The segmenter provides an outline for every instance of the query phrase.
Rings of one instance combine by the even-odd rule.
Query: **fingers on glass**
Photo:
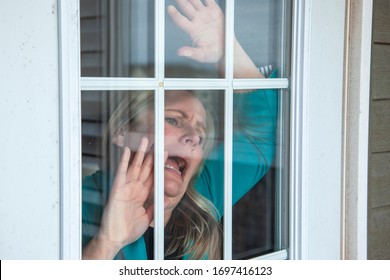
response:
[[[168,9],[168,11],[173,21],[177,26],[183,30],[188,33],[190,31],[191,23],[188,18],[183,15],[173,6],[169,6]]]
[[[214,1],[216,0],[205,0],[206,7],[207,6],[209,7],[214,6],[218,6],[216,2]]]
[[[143,162],[139,177],[139,182],[140,180],[143,184],[145,182],[152,173],[153,168],[154,164],[154,147],[152,146],[149,150],[149,151],[144,161]]]
[[[188,0],[189,4],[190,2],[192,6],[197,10],[199,10],[205,7],[203,3],[201,2],[203,1],[197,0]]]
[[[129,169],[128,168],[127,175],[127,182],[134,181],[138,180],[138,179],[142,166],[146,152],[148,144],[148,140],[146,137],[142,137],[142,138],[137,151],[135,154]]]
[[[115,182],[120,185],[124,184],[126,181],[126,176],[130,159],[131,152],[129,148],[127,147],[125,147],[122,153],[121,159],[119,164],[118,167],[115,179]]]
[[[180,8],[180,9],[184,15],[185,16],[189,19],[191,20],[194,16],[196,12],[196,10],[194,6],[189,3],[189,1],[185,0],[177,0],[178,5]]]

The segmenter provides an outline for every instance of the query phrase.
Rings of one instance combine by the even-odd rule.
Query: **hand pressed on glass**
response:
[[[143,234],[152,222],[154,214],[154,209],[153,204],[149,205],[145,203],[149,196],[154,183],[153,176],[153,148],[151,148],[147,154],[148,139],[143,137],[136,153],[130,163],[131,153],[129,147],[124,147],[122,155],[114,180],[108,201],[104,210],[98,235],[96,237],[95,241],[101,248],[106,248],[105,252],[110,252],[108,258],[113,258],[122,247],[135,241]],[[87,247],[84,251],[84,257],[89,258]],[[167,153],[165,153],[165,162],[167,158]]]
[[[175,24],[190,36],[193,46],[183,46],[178,51],[178,55],[188,57],[196,61],[206,63],[218,63],[223,58],[224,52],[224,15],[220,8],[215,2],[214,0],[205,1],[206,5],[205,5],[199,0],[193,0],[189,1],[183,0],[176,0],[182,12],[181,14],[173,5],[168,7],[168,11]]]

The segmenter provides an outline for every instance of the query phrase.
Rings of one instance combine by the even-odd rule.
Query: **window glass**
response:
[[[158,31],[165,35],[165,51],[156,49],[154,22],[161,11],[154,11],[155,1],[113,1],[103,0],[95,1],[81,0],[82,82],[84,77],[93,77],[81,93],[82,104],[83,242],[85,258],[95,258],[97,253],[112,249],[102,258],[137,259],[153,259],[155,232],[164,233],[164,247],[165,259],[220,259],[227,248],[223,248],[224,237],[230,243],[229,230],[225,234],[222,229],[232,223],[232,259],[247,259],[286,249],[288,245],[289,111],[289,93],[285,82],[289,77],[289,61],[290,13],[289,0],[236,1],[234,9],[235,35],[234,58],[227,67],[234,70],[234,80],[225,80],[225,48],[224,33],[226,13],[226,1],[200,0],[183,1],[167,0],[165,8],[165,25],[157,25]],[[164,219],[165,228],[154,229],[153,212],[154,193],[156,184],[164,187]],[[154,178],[154,139],[164,139],[165,161],[160,163],[164,171],[164,180]],[[231,164],[224,159],[232,158],[232,205],[225,205],[225,187],[231,183],[226,181],[225,168]],[[130,79],[134,77],[154,77],[154,72],[166,74],[159,83],[152,79]],[[165,65],[154,64],[154,53],[165,56]],[[164,123],[164,135],[154,135],[156,125]],[[110,77],[129,77],[124,84],[121,79],[104,79]],[[232,206],[232,219],[223,216]],[[155,118],[164,110],[164,121]],[[274,79],[275,83],[267,89],[268,79]],[[91,46],[101,47],[100,51],[93,51]],[[234,121],[232,126],[225,122],[230,118]],[[232,143],[232,156],[227,148]],[[156,93],[164,93],[163,100]]]
[[[255,1],[247,0],[235,1],[234,14],[234,21],[235,35],[242,46],[253,61],[259,68],[267,66],[271,64],[275,67],[280,67],[281,63],[281,49],[280,42],[282,35],[281,25],[284,21],[281,15],[282,0],[265,0]]]
[[[89,0],[80,0],[81,46],[81,72],[82,76],[98,77],[154,77],[154,62],[154,1],[150,0],[101,0],[97,1]]]
[[[233,199],[235,193],[244,190],[243,197],[233,206],[233,259],[244,259],[251,258],[287,248],[288,218],[288,190],[289,118],[289,95],[287,91],[275,89],[262,89],[260,90],[238,90],[234,99],[234,127],[235,135],[233,147]],[[288,1],[272,1],[268,0],[256,1],[243,0],[235,3],[235,32],[237,39],[265,79],[272,78],[289,77],[289,62],[288,58],[291,8]],[[234,46],[235,55],[245,58],[240,47]],[[237,63],[234,70],[235,75],[239,72],[241,65]],[[253,72],[252,78],[259,78],[258,74]],[[236,78],[246,78],[240,76]]]
[[[177,91],[165,91],[165,148],[168,153],[168,159],[165,165],[165,187],[165,199],[170,201],[167,208],[175,207],[171,217],[165,228],[165,246],[166,254],[165,259],[174,259],[181,256],[201,259],[207,257],[221,259],[222,255],[222,249],[219,243],[223,236],[221,220],[224,209],[223,205],[224,193],[224,151],[223,147],[224,141],[224,91],[175,90]],[[176,199],[181,195],[180,200]]]
[[[280,113],[280,108],[284,107],[283,92],[273,89],[256,90],[246,95],[236,97],[234,107],[236,112],[234,126],[235,136],[233,144],[233,199],[238,202],[233,206],[233,259],[247,259],[281,250],[286,249],[288,238],[288,150],[288,117]]]
[[[178,5],[175,0],[167,0],[166,3],[167,7],[171,5],[177,7],[178,11],[185,17],[183,25],[176,24],[174,19],[167,12],[165,26],[165,69],[166,77],[173,78],[217,78],[223,76],[219,70],[219,68],[225,65],[216,65],[213,63],[203,63],[189,58],[185,55],[178,55],[178,53],[184,52],[184,48],[190,48],[198,44],[196,34],[188,34],[182,29],[188,24],[197,24],[196,19],[191,21],[199,11],[196,6],[186,9],[186,4],[182,6]],[[225,11],[225,0],[219,0],[221,1],[216,1],[223,12]],[[217,39],[222,41],[221,45],[224,49],[224,35],[222,31]],[[207,15],[209,21],[214,20],[212,15]],[[221,51],[219,55],[224,55]],[[186,3],[186,0],[181,2]],[[224,20],[222,22],[224,25]]]
[[[129,225],[125,222],[129,217],[141,219],[147,219],[146,215],[141,217],[137,211],[152,211],[153,193],[153,154],[154,132],[154,91],[110,91],[82,92],[82,141],[83,209],[82,213],[83,254],[85,253],[87,258],[92,257],[94,248],[92,238],[105,237],[110,237],[118,242],[125,242],[122,238],[129,237],[133,241],[137,240],[139,236],[128,236],[126,230]],[[149,222],[139,220],[130,226],[145,230],[146,249],[149,257],[153,257],[153,228],[149,227],[151,216]],[[124,246],[121,250],[110,256],[120,259],[127,259],[132,257],[132,248]],[[143,155],[141,162],[149,165],[137,172],[137,160],[141,159]],[[129,156],[124,160],[124,147],[130,148]],[[137,208],[129,207],[137,203],[142,199],[144,203]],[[142,137],[147,139],[143,148]],[[125,213],[130,214],[136,211],[134,215],[128,217]],[[109,229],[115,229],[114,235]],[[121,169],[125,175],[118,173]]]

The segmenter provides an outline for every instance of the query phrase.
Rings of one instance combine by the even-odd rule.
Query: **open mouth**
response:
[[[168,157],[167,162],[166,160],[165,168],[170,169],[175,171],[183,177],[187,164],[186,160],[182,158],[177,156],[172,156],[174,157]]]

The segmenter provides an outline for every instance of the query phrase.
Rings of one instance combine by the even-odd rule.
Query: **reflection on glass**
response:
[[[233,207],[233,259],[247,259],[284,249],[287,245],[288,215],[288,146],[289,116],[288,112],[289,104],[288,96],[275,89],[255,90],[234,98],[234,130],[236,136],[233,140],[233,198],[236,203]],[[291,9],[289,1],[279,0],[266,0],[256,1],[245,0],[235,3],[235,33],[241,45],[265,78],[289,77],[289,55],[290,19]],[[236,56],[240,53],[240,49],[235,46],[234,50]],[[242,133],[242,137],[237,137],[237,132]],[[240,76],[235,78],[246,78]]]
[[[265,66],[271,65],[279,69],[279,77],[289,77],[289,47],[290,29],[291,1],[279,0],[260,0],[258,1],[246,0],[235,1],[234,18],[236,37],[258,68],[264,67],[266,74],[270,73]]]
[[[81,75],[85,77],[154,77],[154,0],[134,0],[130,1],[122,0],[80,0],[81,45]]]
[[[225,43],[224,38],[224,27],[225,21],[224,16],[225,4],[225,0],[216,1],[216,5],[210,4],[206,5],[201,1],[186,1],[166,0],[167,12],[165,26],[165,69],[166,77],[173,78],[218,78],[223,72],[224,63],[223,63]],[[172,13],[173,6],[176,12]]]
[[[236,96],[234,100],[235,112],[246,112],[234,115],[234,130],[243,136],[233,138],[233,199],[241,199],[233,206],[233,259],[246,259],[284,249],[286,248],[288,226],[287,222],[288,160],[288,100],[275,89],[264,89]]]
[[[242,136],[234,138],[233,151],[233,195],[234,201],[245,195],[233,208],[233,252],[234,258],[240,258],[242,251],[248,254],[243,256],[247,258],[251,251],[258,250],[252,254],[257,255],[273,251],[274,221],[275,201],[273,197],[274,185],[272,165],[274,161],[276,130],[276,120],[278,107],[277,90],[257,90],[246,94],[236,95],[234,106],[236,112],[234,129]]]

